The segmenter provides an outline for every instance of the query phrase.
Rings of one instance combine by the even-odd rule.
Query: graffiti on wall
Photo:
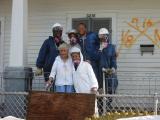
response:
[[[136,44],[137,41],[140,40],[141,37],[146,37],[147,39],[148,40],[152,42],[152,44],[153,44],[159,48],[160,48],[160,30],[158,28],[158,23],[160,26],[160,21],[155,21],[151,19],[144,19],[144,21],[140,21],[140,19],[136,17],[137,18],[131,18],[133,19],[129,22],[125,22],[129,27],[130,28],[126,31],[122,31],[121,37],[121,41],[119,51],[119,53],[122,48],[130,48],[135,44]]]

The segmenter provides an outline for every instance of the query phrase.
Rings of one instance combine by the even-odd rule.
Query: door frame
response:
[[[114,12],[110,13],[112,12],[102,11],[103,12],[99,11],[93,12],[94,11],[90,12],[86,12],[82,11],[84,12],[71,12],[67,13],[67,19],[66,23],[67,21],[67,25],[66,28],[67,26],[67,31],[71,30],[72,28],[72,19],[75,18],[86,18],[87,14],[95,14],[96,17],[94,18],[112,18],[112,42],[113,44],[117,44],[117,31],[116,33],[117,29],[117,14]]]
[[[0,17],[1,24],[0,33],[0,44],[1,42],[0,47],[0,51],[2,56],[0,56],[0,63],[1,61],[0,65],[2,65],[2,67],[0,67],[0,72],[3,72],[4,70],[4,32],[5,28],[4,30],[4,24],[5,20],[4,17]]]

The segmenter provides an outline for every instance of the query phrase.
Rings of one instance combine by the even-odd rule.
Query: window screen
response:
[[[79,23],[85,23],[87,27],[87,30],[90,31],[91,30],[90,27],[90,20],[87,18],[76,18],[72,19],[72,27],[73,29],[77,29]]]

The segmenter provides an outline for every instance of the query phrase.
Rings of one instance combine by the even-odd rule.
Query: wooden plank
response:
[[[75,94],[77,93],[70,94],[56,93],[44,92],[32,91],[29,96],[29,100],[27,112],[27,119],[25,120],[84,120],[85,117],[89,117],[93,115],[95,110],[94,111],[95,105],[95,95],[91,94]]]

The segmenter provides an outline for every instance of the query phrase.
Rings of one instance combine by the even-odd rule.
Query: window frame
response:
[[[113,44],[117,44],[118,40],[117,42],[117,31],[116,33],[117,29],[117,15],[114,11],[113,13],[105,11],[106,12],[102,11],[104,12],[98,11],[96,12],[94,12],[95,15],[94,19],[95,18],[111,18],[112,20],[112,42]],[[67,13],[67,30],[68,32],[71,28],[72,30],[72,19],[77,18],[81,18],[79,19],[84,18],[88,18],[85,16],[89,13],[93,13],[93,12],[69,12],[71,13]]]
[[[3,72],[4,70],[4,18],[2,17],[0,17],[0,25],[1,23],[0,28],[0,52],[1,52],[0,56],[1,54],[0,59],[0,66],[3,66],[1,67],[0,68],[0,72]]]

